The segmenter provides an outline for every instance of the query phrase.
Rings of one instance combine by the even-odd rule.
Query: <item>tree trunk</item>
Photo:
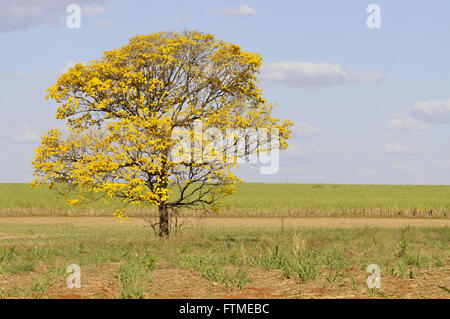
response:
[[[169,212],[167,206],[159,206],[160,219],[159,224],[159,236],[162,237],[168,237],[169,235]]]

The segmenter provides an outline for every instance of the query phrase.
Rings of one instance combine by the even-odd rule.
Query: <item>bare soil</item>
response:
[[[210,226],[231,227],[235,226],[262,227],[280,226],[291,227],[342,228],[365,227],[404,227],[408,226],[415,227],[446,227],[450,226],[450,219],[398,218],[353,218],[339,217],[335,218],[329,217],[279,218],[245,218],[207,217],[209,218],[184,218],[179,221],[191,226]],[[0,217],[0,224],[30,224],[41,225],[71,224],[75,226],[145,226],[149,224],[143,218],[130,218],[123,223],[119,223],[112,217]]]
[[[160,299],[182,299],[235,298],[250,299],[254,298],[273,299],[281,298],[285,299],[348,298],[411,298],[450,299],[450,293],[442,287],[450,287],[450,267],[425,269],[415,274],[413,278],[394,276],[383,276],[381,289],[372,291],[368,290],[366,284],[367,274],[359,270],[351,270],[354,280],[353,284],[348,280],[331,284],[326,281],[324,276],[316,280],[304,283],[283,277],[279,271],[270,271],[259,269],[253,269],[249,274],[248,283],[244,289],[227,289],[216,283],[212,283],[203,278],[197,273],[191,270],[174,268],[158,268],[154,270],[152,284],[146,298]],[[120,298],[120,285],[116,275],[119,263],[107,264],[84,269],[81,289],[68,289],[63,279],[53,285],[44,298],[70,299],[83,298]],[[4,281],[4,277],[0,281]]]
[[[318,279],[304,283],[284,277],[279,271],[270,271],[262,269],[251,269],[244,289],[227,289],[219,284],[207,280],[198,273],[187,269],[172,268],[166,263],[158,263],[153,273],[153,282],[145,298],[441,298],[450,299],[450,266],[428,269],[422,269],[413,275],[405,277],[386,275],[382,277],[382,289],[375,291],[369,291],[366,285],[367,273],[359,269],[349,270],[354,280],[350,281],[348,274],[341,280],[331,283],[326,280],[326,274],[322,274]],[[350,227],[403,227],[407,226],[422,227],[450,227],[450,219],[367,218],[309,218],[251,218],[205,218],[199,219],[191,218],[186,221],[194,226],[232,226],[264,227],[276,226],[345,228]],[[58,278],[42,297],[63,299],[86,298],[121,298],[121,286],[117,276],[120,262],[84,267],[81,280],[83,286],[79,289],[68,289],[64,278]],[[0,224],[62,224],[67,223],[79,226],[144,226],[147,222],[138,218],[130,218],[128,223],[119,224],[111,217],[1,217]],[[31,284],[35,276],[44,272],[37,267],[33,272],[19,275],[0,275],[0,287],[7,287],[12,285],[27,286]]]

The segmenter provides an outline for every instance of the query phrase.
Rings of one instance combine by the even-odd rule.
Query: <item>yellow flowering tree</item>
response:
[[[59,78],[54,86],[48,89],[47,97],[55,100],[59,106],[55,117],[66,122],[69,131],[64,134],[59,129],[51,129],[43,138],[33,161],[35,179],[32,184],[67,185],[77,189],[77,198],[70,201],[75,204],[96,193],[98,197],[117,197],[128,203],[159,207],[159,234],[166,237],[169,233],[169,214],[172,209],[211,208],[221,196],[232,193],[238,179],[232,171],[242,157],[249,156],[249,147],[243,153],[227,151],[224,143],[218,144],[216,138],[200,132],[199,144],[194,124],[200,122],[205,128],[213,128],[220,133],[230,129],[244,133],[247,142],[251,128],[272,130],[278,134],[268,139],[276,139],[280,149],[286,149],[292,123],[271,117],[272,104],[267,103],[257,85],[257,76],[263,60],[258,54],[243,51],[239,46],[217,39],[213,35],[192,31],[182,33],[166,32],[135,36],[123,47],[105,52],[101,60],[77,64]],[[259,143],[252,143],[257,154],[270,150]],[[180,138],[193,142],[192,148],[180,146]],[[233,134],[230,148],[238,143],[238,137]],[[181,128],[185,132],[174,139],[174,133]]]

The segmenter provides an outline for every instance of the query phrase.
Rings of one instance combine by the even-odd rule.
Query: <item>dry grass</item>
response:
[[[184,222],[185,227],[193,228],[204,227],[275,227],[279,228],[286,227],[331,228],[356,228],[373,227],[394,228],[411,226],[412,227],[446,227],[450,226],[450,219],[445,219],[398,218],[366,218],[362,217],[352,218],[323,217],[295,218],[277,218],[273,217],[269,218],[262,217],[258,218],[251,218],[243,217],[237,218],[233,217],[211,218],[188,218],[181,218],[181,222]],[[60,225],[67,224],[75,226],[119,226],[123,227],[148,226],[148,223],[142,218],[129,218],[127,222],[120,224],[112,217],[0,217],[0,225],[16,224],[21,225]],[[27,238],[43,238],[48,235],[43,234],[36,234],[23,237],[7,236],[0,236],[0,239]]]

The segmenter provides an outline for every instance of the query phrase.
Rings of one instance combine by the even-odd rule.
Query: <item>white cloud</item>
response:
[[[441,123],[450,123],[450,99],[443,100],[434,100],[418,102],[413,106],[413,112],[414,116],[420,119],[425,120],[430,122]]]
[[[42,119],[38,120],[30,118],[25,119],[13,118],[6,118],[0,121],[0,143],[3,142],[17,144],[35,143],[39,141],[41,136],[51,127],[59,127],[63,132],[66,127],[61,121],[53,120],[48,120]]]
[[[18,72],[8,73],[6,76],[10,78],[15,78],[22,77],[24,74],[24,72],[20,71],[16,71]]]
[[[427,149],[427,148],[415,146],[413,145],[407,145],[397,142],[390,142],[385,145],[385,151],[389,153],[393,153],[402,154],[400,153],[407,154],[413,154],[422,153],[428,150]]]
[[[106,11],[106,7],[101,5],[92,4],[88,5],[81,6],[81,13],[94,14],[104,13]]]
[[[290,144],[286,151],[286,155],[291,156],[304,156],[312,153],[316,153],[320,151],[319,150],[315,145],[311,144],[301,145],[297,145],[290,143]]]
[[[19,129],[12,135],[11,140],[12,142],[17,143],[23,143],[34,142],[39,140],[39,134],[36,129],[28,125],[25,125]]]
[[[80,61],[69,60],[63,68],[58,71],[60,72],[56,75],[60,75],[65,73],[69,71],[70,68],[74,66],[74,65],[78,63],[83,63]]]
[[[390,120],[388,123],[388,128],[394,130],[423,130],[429,127],[431,125],[428,123],[422,122],[412,118],[398,118],[396,119]]]
[[[268,63],[263,66],[262,71],[263,79],[268,81],[281,83],[291,87],[306,87],[311,86],[316,87],[341,85],[345,84],[380,81],[382,77],[381,74],[368,70],[360,73],[352,68],[343,69],[345,68],[335,64],[304,62],[283,61],[283,62]]]
[[[104,12],[106,9],[105,4],[111,0],[79,0],[75,1],[71,0],[42,0],[38,1],[34,0],[1,0],[0,5],[0,33],[18,30],[25,30],[31,27],[39,25],[55,25],[62,24],[67,17],[66,7],[70,4],[75,3],[80,5],[82,9],[82,14],[96,14]]]
[[[255,16],[258,14],[256,10],[248,5],[243,4],[238,8],[230,8],[225,10],[225,13],[235,16],[243,16],[241,17],[250,16]]]
[[[311,124],[304,122],[298,122],[300,123],[295,123],[293,129],[294,136],[301,137],[310,137],[314,136],[317,132],[317,129],[312,126]]]
[[[208,8],[207,11],[210,14],[218,14],[234,16],[239,17],[245,17],[254,16],[258,15],[258,13],[255,9],[248,5],[244,4],[237,8],[229,8],[225,9],[215,8]]]

